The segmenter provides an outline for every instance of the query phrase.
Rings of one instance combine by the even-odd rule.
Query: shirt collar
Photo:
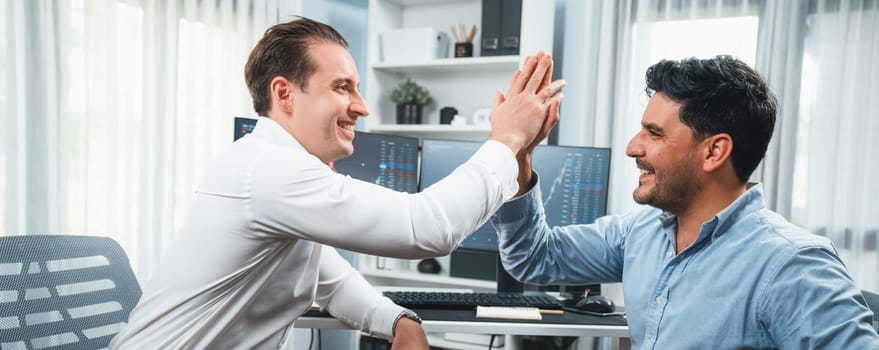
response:
[[[727,231],[729,227],[743,216],[756,211],[765,207],[765,203],[763,197],[763,189],[762,184],[752,182],[747,184],[747,190],[738,198],[726,208],[717,214],[713,220],[709,221],[714,223],[712,237],[716,238]]]
[[[252,132],[254,136],[267,141],[274,145],[290,147],[290,146],[305,150],[303,146],[289,133],[279,124],[274,120],[268,117],[261,116],[257,119],[257,123]]]
[[[709,235],[714,239],[726,232],[729,227],[744,215],[756,211],[765,207],[762,184],[752,182],[747,184],[747,190],[732,203],[721,211],[713,218],[703,224],[696,241],[701,241],[705,237]],[[662,225],[666,227],[676,224],[676,215],[669,212],[663,211],[659,218]],[[667,231],[670,240],[674,243],[674,231]]]

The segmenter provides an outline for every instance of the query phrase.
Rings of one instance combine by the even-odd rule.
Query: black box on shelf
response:
[[[489,56],[519,55],[522,8],[522,0],[482,0],[482,35],[481,56]]]

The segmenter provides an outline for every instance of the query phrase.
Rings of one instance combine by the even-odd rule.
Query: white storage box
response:
[[[406,28],[391,30],[381,33],[382,62],[420,62],[440,58],[448,58],[450,40],[447,34],[428,27],[420,27],[418,28]]]

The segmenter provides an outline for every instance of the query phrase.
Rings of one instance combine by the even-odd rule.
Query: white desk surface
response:
[[[458,333],[483,334],[533,335],[554,336],[612,337],[617,338],[628,337],[628,331],[626,326],[593,325],[585,324],[558,324],[505,322],[496,320],[472,322],[466,321],[450,321],[424,320],[422,325],[426,333],[445,333],[449,332]],[[309,317],[298,318],[294,324],[294,328],[352,329],[335,318],[327,317]]]

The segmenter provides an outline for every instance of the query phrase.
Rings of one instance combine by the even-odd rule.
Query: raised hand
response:
[[[535,56],[528,56],[525,61],[521,70],[514,71],[506,97],[500,91],[496,94],[491,117],[491,124],[492,130],[489,139],[496,140],[505,144],[518,156],[529,152],[547,136],[559,119],[559,105],[563,96],[559,93],[566,83],[561,80],[550,82],[553,69],[553,61],[549,55],[541,51]]]

